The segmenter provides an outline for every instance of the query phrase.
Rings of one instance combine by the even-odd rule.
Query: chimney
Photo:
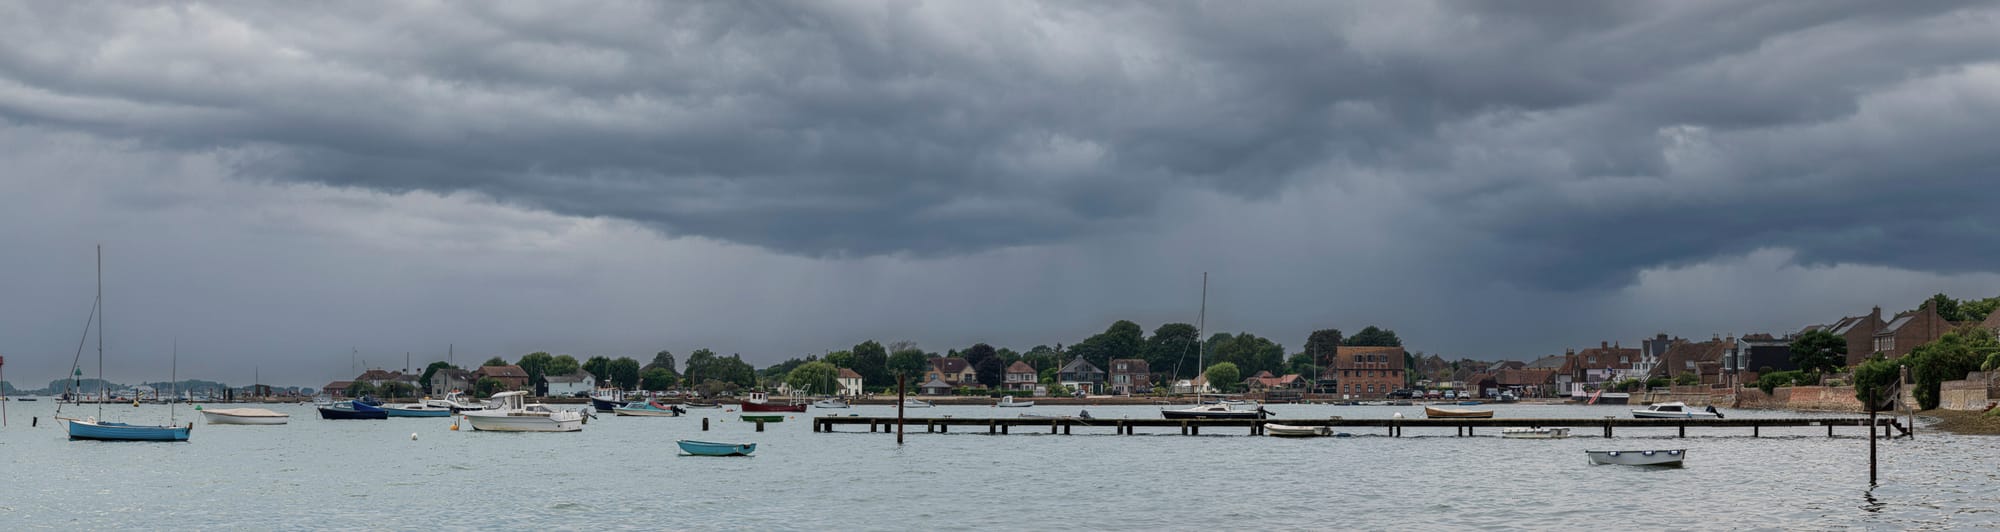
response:
[[[1600,344],[1600,348],[1607,348],[1609,347],[1609,343],[1607,342],[1601,341]]]

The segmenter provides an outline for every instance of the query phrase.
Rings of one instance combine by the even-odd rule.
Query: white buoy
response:
[[[1396,419],[1400,419],[1405,418],[1403,414],[1399,412],[1395,413],[1394,413],[1392,417]]]
[[[418,433],[412,433],[410,437],[411,440],[414,441],[418,440]]]

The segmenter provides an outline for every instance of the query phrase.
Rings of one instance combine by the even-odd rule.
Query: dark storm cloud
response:
[[[1984,206],[1995,162],[2000,10],[1976,3],[1322,3],[590,3],[436,5],[169,4],[136,8],[56,3],[13,5],[0,20],[0,117],[25,124],[72,129],[179,150],[230,150],[239,177],[406,191],[467,192],[560,214],[631,219],[674,235],[697,235],[806,255],[948,255],[1118,233],[1175,215],[1158,207],[1173,189],[1206,189],[1260,201],[1317,183],[1388,182],[1411,192],[1445,219],[1405,243],[1451,249],[1443,254],[1483,278],[1544,289],[1624,286],[1641,270],[1769,247],[1792,247],[1805,262],[1863,262],[1936,271],[1990,270],[1990,257],[1975,251],[2000,245],[1995,213]]]

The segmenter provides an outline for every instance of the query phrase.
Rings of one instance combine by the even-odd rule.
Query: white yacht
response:
[[[1630,410],[1635,418],[1701,419],[1720,419],[1725,417],[1711,405],[1704,410],[1696,410],[1681,402],[1655,403],[1644,409]]]
[[[490,409],[466,411],[462,413],[466,422],[475,430],[489,431],[540,432],[563,432],[580,431],[583,427],[583,413],[553,409],[543,404],[525,404],[526,391],[510,391],[496,394],[490,399]]]

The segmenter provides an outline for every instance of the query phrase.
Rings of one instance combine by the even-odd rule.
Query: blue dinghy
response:
[[[690,440],[680,440],[676,442],[682,450],[690,455],[705,456],[748,456],[756,450],[756,443],[729,443],[709,442]]]
[[[93,419],[85,420],[69,420],[67,425],[69,437],[74,440],[133,441],[188,441],[193,423],[186,426],[153,426],[97,421]]]

